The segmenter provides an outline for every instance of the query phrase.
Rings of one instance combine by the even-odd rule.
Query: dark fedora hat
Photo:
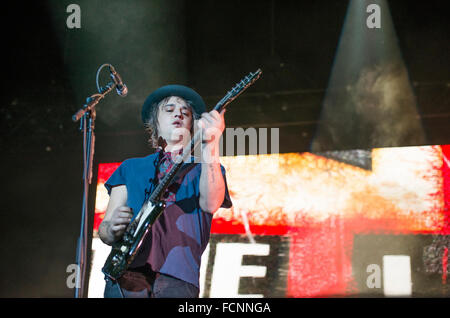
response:
[[[177,96],[182,98],[191,102],[195,112],[202,115],[206,110],[206,106],[201,96],[191,88],[181,85],[167,85],[162,87],[161,87],[151,93],[146,99],[143,105],[142,112],[142,120],[144,123],[148,122],[149,118],[150,111],[153,106],[158,103],[163,99],[170,96]]]

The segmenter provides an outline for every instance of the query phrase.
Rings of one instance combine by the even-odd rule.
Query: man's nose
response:
[[[177,110],[173,113],[175,113],[175,117],[177,117],[183,119],[183,113],[181,108]]]

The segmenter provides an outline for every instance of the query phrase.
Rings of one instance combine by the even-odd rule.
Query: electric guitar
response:
[[[143,242],[151,227],[167,206],[162,197],[167,188],[173,180],[186,159],[190,157],[192,153],[202,140],[201,129],[194,136],[191,141],[190,146],[184,149],[183,153],[175,159],[175,162],[171,169],[164,177],[152,193],[149,198],[143,205],[136,217],[128,226],[121,239],[112,245],[112,249],[101,271],[110,279],[116,280],[122,276],[134,259],[140,249]],[[237,84],[218,102],[214,108],[219,112],[235,99],[261,76],[262,72],[259,68],[257,71],[246,76]]]

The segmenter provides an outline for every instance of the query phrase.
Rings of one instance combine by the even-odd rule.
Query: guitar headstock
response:
[[[258,69],[257,71],[253,73],[251,72],[246,76],[232,88],[232,90],[228,92],[226,96],[217,104],[215,109],[219,111],[234,100],[237,97],[246,89],[254,83],[260,77],[262,73],[261,69]]]
[[[257,71],[253,73],[251,72],[232,88],[231,93],[234,95],[231,97],[237,96],[240,92],[244,90],[255,82],[260,77],[262,73],[261,69],[258,69]]]

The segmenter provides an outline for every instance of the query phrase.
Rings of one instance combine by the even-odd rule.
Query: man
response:
[[[184,163],[173,182],[163,196],[166,202],[165,210],[152,226],[149,234],[135,259],[123,276],[116,282],[107,279],[105,290],[105,297],[151,297],[160,298],[179,297],[186,298],[199,296],[199,275],[201,255],[208,244],[213,213],[221,207],[229,208],[232,204],[228,192],[224,169],[219,162],[219,139],[225,127],[224,112],[212,111],[206,114],[204,101],[193,89],[180,85],[168,85],[158,89],[148,96],[143,106],[142,119],[149,132],[152,146],[158,148],[155,153],[146,157],[127,159],[117,169],[105,184],[110,197],[104,219],[99,228],[99,235],[103,242],[110,245],[121,238],[128,224],[134,218],[159,182],[174,164],[174,159],[190,141],[190,135],[193,131],[195,119],[199,119],[198,126],[203,129],[200,163],[191,156],[191,163]]]

